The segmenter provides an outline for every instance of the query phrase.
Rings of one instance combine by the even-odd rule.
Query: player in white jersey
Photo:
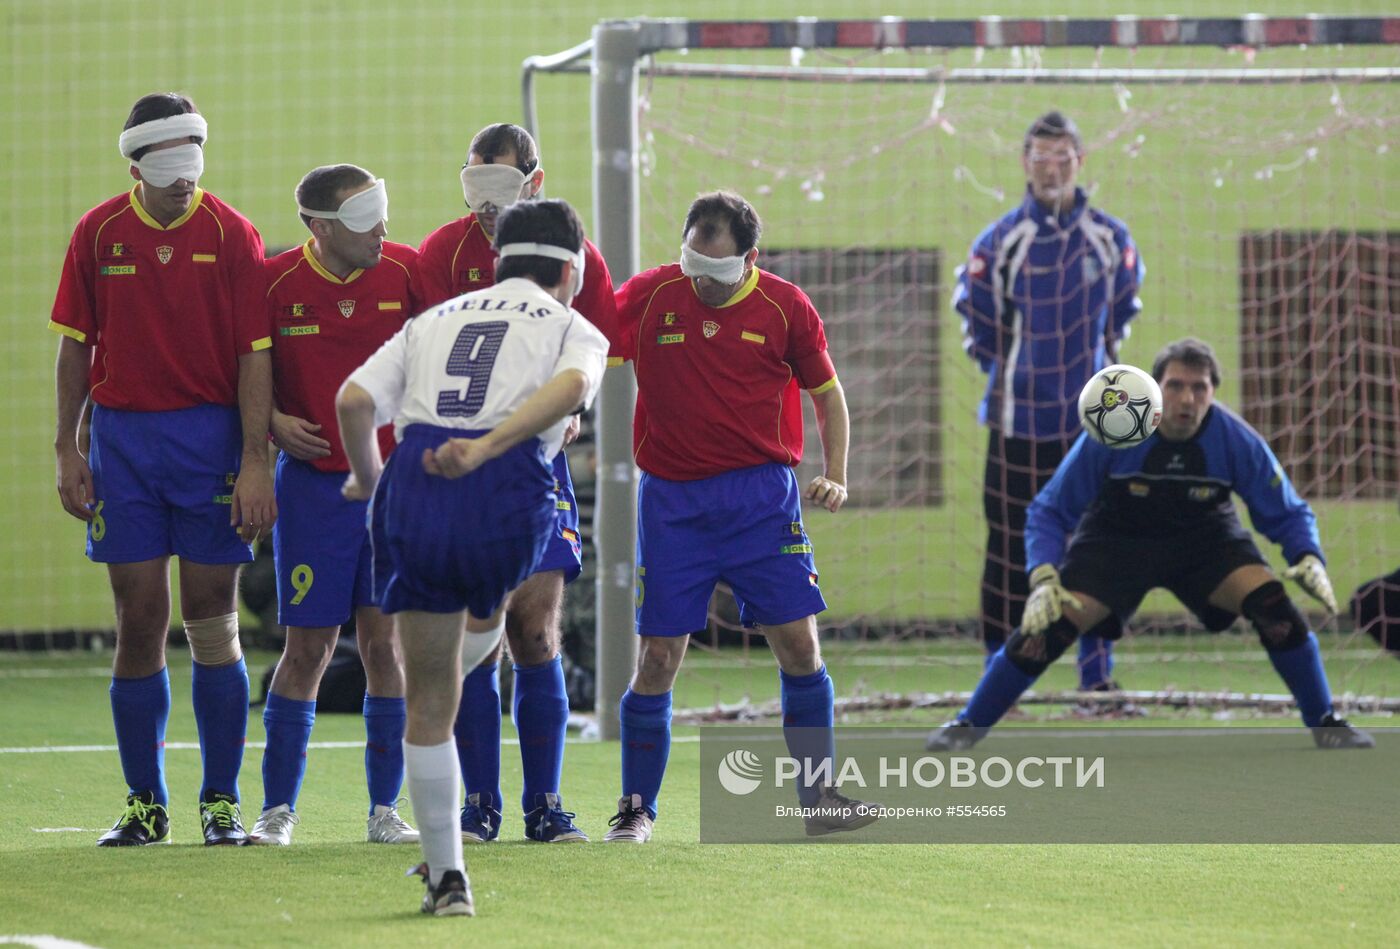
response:
[[[500,642],[508,593],[531,573],[555,527],[555,496],[551,461],[562,445],[566,417],[587,407],[596,393],[606,364],[608,340],[569,305],[583,277],[583,230],[577,215],[563,200],[519,202],[501,214],[496,227],[497,285],[460,296],[414,318],[346,381],[337,398],[337,412],[351,472],[343,491],[348,498],[372,498],[370,511],[376,593],[384,613],[396,614],[405,658],[407,718],[404,746],[409,794],[419,826],[425,863],[417,869],[428,884],[422,910],[437,915],[472,915],[473,908],[458,826],[459,764],[452,730],[460,695],[463,668],[472,669]],[[393,419],[399,444],[386,466],[380,458],[374,428]]]

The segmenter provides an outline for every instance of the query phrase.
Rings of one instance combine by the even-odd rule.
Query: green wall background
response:
[[[393,199],[390,237],[411,243],[461,210],[456,174],[472,132],[489,121],[520,121],[519,64],[528,55],[554,52],[586,39],[597,19],[630,15],[700,15],[695,3],[463,3],[370,4],[361,0],[128,5],[12,0],[4,4],[5,170],[0,244],[10,304],[0,316],[8,343],[0,359],[9,402],[0,471],[0,630],[107,628],[113,623],[105,572],[82,558],[83,528],[63,513],[54,494],[52,362],[57,338],[45,326],[67,240],[80,214],[130,184],[115,139],[132,101],[151,90],[176,89],[192,95],[211,125],[204,185],[249,215],[271,247],[304,239],[290,196],[299,176],[317,164],[352,160],[388,179]],[[656,172],[644,185],[644,266],[670,260],[680,213],[697,189],[723,185],[762,195],[773,175],[732,158],[774,146],[773,122],[811,136],[811,151],[792,149],[791,168],[826,167],[826,201],[818,208],[794,189],[778,185],[759,201],[771,246],[941,246],[949,273],[979,229],[1009,203],[956,184],[953,167],[975,168],[981,184],[1014,196],[1021,186],[1015,144],[1029,117],[1057,103],[1074,113],[1094,147],[1090,175],[1103,205],[1130,222],[1149,265],[1145,314],[1124,358],[1142,363],[1165,340],[1193,331],[1217,340],[1228,369],[1237,365],[1234,245],[1240,228],[1276,226],[1396,229],[1396,153],[1377,147],[1394,136],[1398,95],[1392,84],[1342,89],[1353,115],[1376,118],[1326,136],[1319,161],[1264,182],[1225,162],[1232,144],[1300,136],[1280,162],[1293,161],[1312,127],[1337,119],[1337,109],[1314,89],[1257,87],[1209,92],[1134,87],[1128,117],[1103,87],[958,87],[946,107],[961,135],[895,142],[878,157],[856,153],[929,106],[929,86],[876,103],[848,98],[792,116],[769,91],[697,83],[687,101],[715,106],[693,129],[710,140],[734,140],[724,157],[688,147],[683,135],[656,124]],[[971,418],[983,383],[959,351],[956,322],[945,312],[943,348],[949,503],[940,510],[813,521],[824,577],[841,615],[969,617],[976,602],[981,436]],[[1161,14],[1163,5],[1136,0],[981,3],[715,1],[703,6],[705,18],[928,16]],[[562,75],[540,79],[541,141],[551,194],[569,198],[592,220],[587,79]],[[1339,590],[1400,560],[1394,503],[1318,505]],[[1395,48],[1263,52],[1271,64],[1400,64]],[[1166,12],[1202,16],[1240,15],[1258,5],[1237,0],[1175,0]],[[1280,1],[1269,12],[1377,14],[1373,4]],[[1136,161],[1106,132],[1141,121],[1147,141]],[[893,195],[909,212],[896,218],[866,214],[872,194]],[[1184,62],[1241,65],[1240,55],[1197,49]],[[1086,65],[1090,52],[1049,53],[1047,61]],[[1204,183],[1218,170],[1228,187],[1212,200]],[[1010,52],[989,52],[982,65],[1010,64]],[[1142,51],[1134,62],[1168,62],[1160,52]],[[973,54],[963,51],[947,61],[970,65]],[[763,53],[746,61],[785,60]]]

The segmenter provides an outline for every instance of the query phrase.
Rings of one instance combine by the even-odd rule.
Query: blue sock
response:
[[[817,671],[807,675],[791,675],[779,669],[780,693],[785,741],[790,754],[803,765],[798,787],[799,802],[806,806],[816,805],[822,784],[834,784],[835,751],[834,746],[834,686],[824,665]]]
[[[1309,630],[1306,641],[1297,647],[1282,651],[1266,650],[1271,662],[1296,699],[1305,725],[1309,727],[1317,727],[1324,716],[1332,710],[1330,690],[1324,670],[1316,636]]]
[[[640,695],[629,688],[621,700],[619,712],[620,721],[622,788],[623,796],[640,795],[644,806],[654,819],[657,813],[657,799],[669,756],[672,695],[669,691],[660,695]]]
[[[996,654],[978,684],[968,704],[959,717],[977,727],[986,728],[995,725],[1015,703],[1022,693],[1032,685],[1038,677],[1031,677],[1011,663],[1003,649]]]
[[[307,750],[315,719],[315,700],[300,701],[284,697],[274,692],[269,692],[263,712],[263,720],[266,736],[266,746],[262,761],[262,772],[264,791],[262,810],[286,804],[294,811],[307,764]]]
[[[248,721],[249,682],[245,662],[241,657],[235,664],[216,667],[193,663],[192,693],[194,712],[200,741],[203,770],[201,797],[210,790],[239,798],[238,778],[243,756]]]
[[[500,811],[503,803],[500,786],[501,703],[498,665],[492,663],[479,666],[465,676],[454,732],[466,795],[478,794],[480,806],[488,806]]]
[[[1084,634],[1079,639],[1079,681],[1081,690],[1088,691],[1111,680],[1113,667],[1113,647],[1112,642],[1096,635]]]
[[[531,667],[514,666],[515,676],[513,711],[520,742],[523,773],[522,807],[527,813],[536,807],[536,796],[548,793],[558,794],[563,761],[569,709],[561,658],[556,656],[550,663]]]
[[[403,785],[405,770],[403,751],[403,741],[406,725],[406,700],[402,697],[373,697],[366,693],[363,705],[366,733],[365,766],[371,816],[376,805],[395,807]]]
[[[153,792],[155,802],[164,806],[168,804],[168,792],[164,777],[164,742],[171,701],[168,671],[163,667],[159,672],[140,678],[113,678],[109,690],[115,731],[123,774],[131,793]]]

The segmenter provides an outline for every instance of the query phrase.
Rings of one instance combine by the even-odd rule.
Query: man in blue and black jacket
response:
[[[981,599],[981,634],[990,658],[1020,621],[1028,590],[1022,537],[1027,506],[1052,475],[1079,431],[1076,397],[1093,372],[1116,359],[1118,346],[1142,306],[1137,294],[1145,269],[1125,224],[1089,204],[1087,194],[1074,183],[1084,161],[1084,147],[1076,124],[1056,111],[1038,118],[1025,133],[1022,159],[1028,183],[1023,203],[989,226],[975,241],[965,264],[958,269],[953,305],[962,317],[965,350],[989,377],[978,419],[990,429],[983,493],[988,535]],[[1083,690],[1116,688],[1111,681],[1111,641],[1122,633],[1113,623],[1081,639],[1080,676]]]

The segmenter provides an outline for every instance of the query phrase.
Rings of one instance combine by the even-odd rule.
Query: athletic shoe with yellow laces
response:
[[[155,803],[152,791],[129,794],[125,811],[110,830],[100,837],[97,846],[101,847],[142,846],[150,844],[168,844],[171,840],[168,813],[163,805]]]
[[[242,846],[248,843],[248,837],[241,823],[241,814],[239,804],[236,797],[209,789],[201,796],[200,813],[205,846],[225,845]]]

